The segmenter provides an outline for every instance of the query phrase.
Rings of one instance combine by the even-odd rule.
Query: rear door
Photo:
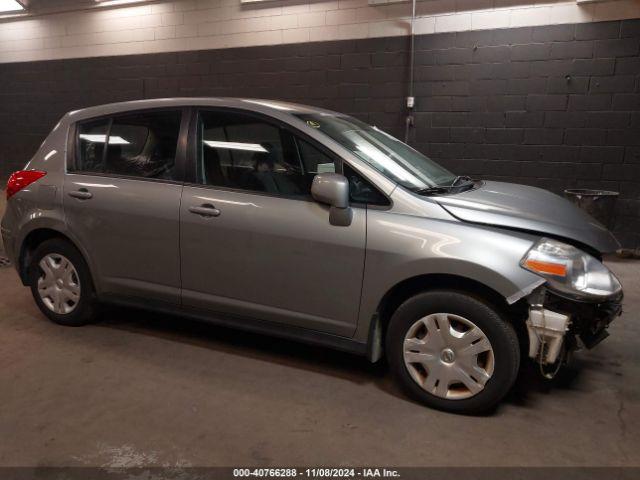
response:
[[[358,314],[365,252],[366,208],[355,208],[352,225],[345,227],[330,226],[328,207],[316,203],[310,196],[310,185],[317,171],[337,171],[336,161],[318,146],[296,135],[271,119],[244,112],[219,110],[205,110],[199,113],[196,124],[192,129],[193,141],[187,163],[194,167],[190,185],[185,186],[181,209],[181,246],[183,301],[184,306],[273,321],[349,337],[355,331]]]
[[[180,158],[184,156],[187,128],[182,119],[189,120],[181,109],[143,111],[123,114],[77,123],[64,188],[64,208],[68,226],[89,253],[94,277],[102,294],[142,298],[176,304],[180,302],[179,223],[179,208],[182,189],[182,176]]]

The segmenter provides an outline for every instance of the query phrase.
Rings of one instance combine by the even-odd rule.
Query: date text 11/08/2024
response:
[[[382,468],[363,468],[359,469],[351,468],[308,468],[304,469],[288,468],[260,468],[250,469],[234,469],[233,474],[234,478],[249,477],[260,477],[264,478],[275,477],[298,477],[296,476],[311,478],[356,478],[360,477],[365,478],[399,478],[400,474],[397,470]]]

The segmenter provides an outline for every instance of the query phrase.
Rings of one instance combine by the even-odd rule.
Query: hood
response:
[[[613,235],[601,224],[585,212],[567,200],[546,190],[522,185],[490,181],[486,181],[478,188],[449,196],[433,197],[439,204],[455,217],[464,221],[528,231],[569,239],[586,245],[602,253],[612,252],[619,248],[619,244]]]

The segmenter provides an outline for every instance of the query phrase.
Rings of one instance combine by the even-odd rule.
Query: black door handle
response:
[[[205,204],[200,206],[193,206],[189,207],[189,212],[205,217],[218,217],[221,213],[221,211],[210,204]]]
[[[77,191],[73,191],[68,193],[69,196],[75,198],[82,200],[87,200],[92,198],[94,196],[87,189],[83,188],[81,188],[81,189]]]

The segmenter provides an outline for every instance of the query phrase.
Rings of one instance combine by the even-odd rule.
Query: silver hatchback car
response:
[[[93,321],[99,304],[112,303],[190,316],[218,323],[323,345],[367,356],[373,363],[386,356],[394,377],[410,395],[429,406],[455,412],[478,412],[495,406],[514,384],[522,358],[535,360],[547,376],[557,371],[572,350],[592,347],[607,336],[606,327],[621,310],[622,287],[600,258],[602,253],[615,250],[619,244],[606,228],[562,198],[539,188],[459,177],[379,129],[337,112],[282,102],[249,99],[193,98],[147,100],[107,105],[70,112],[61,119],[24,170],[13,174],[7,186],[8,203],[1,230],[8,255],[43,313],[57,324],[77,326]]]

